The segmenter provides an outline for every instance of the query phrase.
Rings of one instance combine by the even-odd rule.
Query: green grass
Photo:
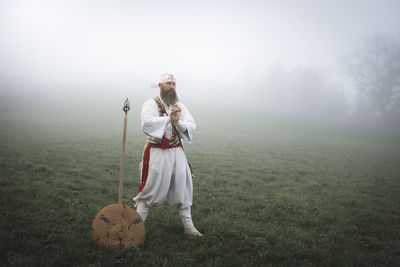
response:
[[[4,112],[0,114],[1,236],[1,260],[11,266],[200,266],[396,266],[400,259],[400,136],[365,129],[318,123],[249,112],[243,114],[236,110],[218,110],[213,108],[205,113],[194,108],[192,112],[198,124],[194,144],[184,146],[197,177],[194,181],[194,203],[192,210],[194,223],[205,236],[199,239],[185,237],[176,209],[166,206],[152,208],[146,223],[146,242],[140,249],[125,249],[110,251],[95,247],[91,237],[91,223],[96,213],[107,204],[117,203],[123,116],[123,112],[104,110],[98,114],[94,112]],[[139,128],[138,115],[137,111],[129,113],[123,203],[131,205],[139,184],[138,167],[145,139]]]

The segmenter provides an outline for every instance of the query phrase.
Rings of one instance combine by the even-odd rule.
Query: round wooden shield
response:
[[[100,210],[95,217],[92,224],[92,234],[95,244],[100,247],[117,248],[121,245],[127,248],[133,246],[137,248],[144,243],[145,235],[145,229],[143,220],[137,212],[132,208],[126,205],[120,204],[111,204]]]

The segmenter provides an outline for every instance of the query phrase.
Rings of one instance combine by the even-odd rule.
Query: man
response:
[[[194,226],[191,217],[191,210],[193,190],[191,169],[183,150],[181,140],[191,143],[196,126],[195,122],[188,110],[183,104],[178,102],[178,98],[176,92],[176,81],[173,75],[164,73],[161,76],[158,86],[160,89],[160,97],[146,101],[143,106],[141,112],[141,123],[143,132],[147,135],[147,143],[144,150],[142,163],[140,168],[141,172],[141,183],[139,189],[139,194],[133,199],[136,203],[137,211],[141,216],[143,220],[145,220],[152,205],[159,205],[166,201],[170,206],[174,206],[178,208],[180,217],[184,227],[185,233],[191,236],[203,236]]]

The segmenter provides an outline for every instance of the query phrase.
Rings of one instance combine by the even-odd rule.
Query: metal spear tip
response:
[[[124,111],[126,115],[127,113],[130,109],[130,103],[127,97],[124,103],[123,111]]]

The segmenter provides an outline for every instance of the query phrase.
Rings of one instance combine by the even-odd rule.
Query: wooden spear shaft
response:
[[[123,183],[124,168],[125,150],[126,139],[127,119],[127,113],[129,110],[130,109],[129,104],[128,98],[127,98],[124,104],[123,111],[125,112],[124,119],[123,137],[122,146],[121,158],[120,171],[119,193],[118,198],[118,204],[122,204]]]

